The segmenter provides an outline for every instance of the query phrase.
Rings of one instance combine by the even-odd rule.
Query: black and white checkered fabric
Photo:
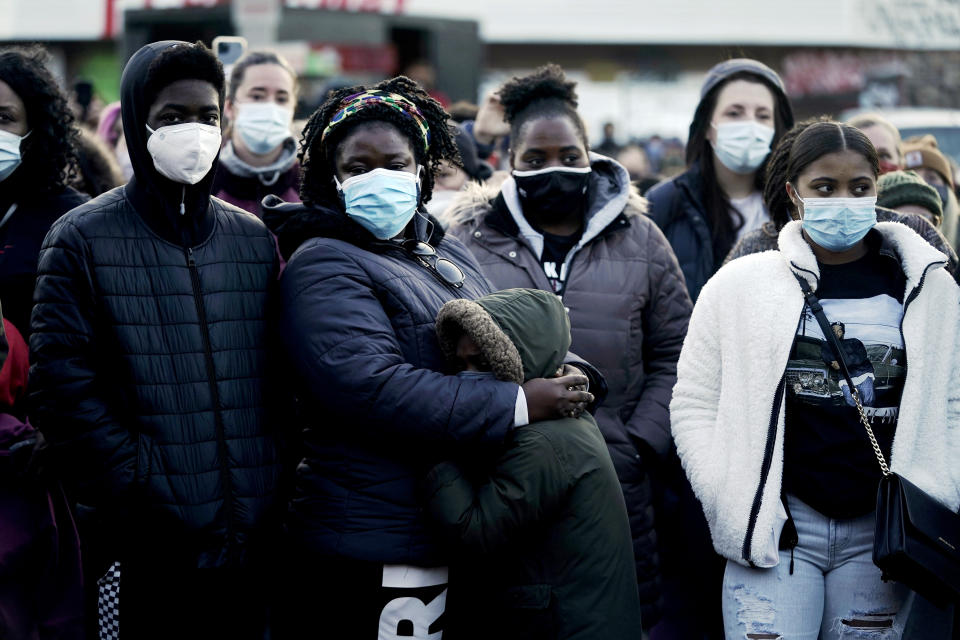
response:
[[[98,599],[97,606],[98,618],[99,640],[120,640],[120,618],[119,613],[120,591],[120,562],[114,562],[105,573],[97,582],[98,586]]]

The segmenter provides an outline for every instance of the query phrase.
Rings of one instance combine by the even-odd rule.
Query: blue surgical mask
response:
[[[813,242],[829,251],[840,252],[850,249],[866,235],[876,225],[876,197],[858,197],[854,198],[817,198],[799,199],[803,206],[802,227]]]
[[[20,147],[22,142],[30,133],[20,136],[4,130],[0,130],[0,183],[14,172],[22,162]]]
[[[336,185],[343,198],[346,214],[377,238],[384,240],[395,237],[406,227],[416,212],[419,201],[420,182],[419,169],[417,174],[401,171],[378,168],[363,174],[346,179],[342,184],[335,178]]]
[[[713,146],[715,154],[722,164],[732,171],[739,174],[750,174],[757,170],[770,152],[770,147],[775,131],[772,127],[761,124],[753,120],[739,122],[726,122],[713,125],[717,131],[716,140]]]
[[[260,103],[249,102],[236,104],[237,112],[235,125],[246,147],[253,153],[259,155],[268,153],[276,149],[288,139],[292,137],[290,128],[293,114],[292,110],[272,102]]]

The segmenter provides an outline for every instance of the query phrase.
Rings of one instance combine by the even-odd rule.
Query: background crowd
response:
[[[0,627],[12,638],[290,637],[747,638],[842,638],[883,628],[890,638],[951,638],[954,613],[895,583],[884,583],[870,560],[875,490],[880,473],[851,402],[863,398],[891,466],[956,512],[960,502],[957,453],[960,304],[960,171],[932,134],[906,139],[880,114],[795,120],[788,89],[774,69],[746,57],[719,61],[704,78],[685,144],[657,136],[620,145],[612,123],[594,136],[578,110],[577,84],[552,63],[507,81],[479,104],[442,105],[440,91],[404,76],[330,91],[307,120],[294,120],[301,84],[282,54],[249,50],[228,71],[203,43],[159,41],[140,48],[123,68],[119,100],[91,115],[57,85],[42,47],[0,49],[0,302],[4,318],[0,402]],[[808,318],[797,277],[815,289],[859,368],[850,389]]]

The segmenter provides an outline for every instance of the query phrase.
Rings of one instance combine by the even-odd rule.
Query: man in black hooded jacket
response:
[[[209,196],[219,147],[224,85],[222,66],[204,45],[167,41],[145,45],[128,61],[121,80],[123,127],[135,175],[129,182],[69,212],[52,227],[40,253],[31,342],[34,361],[31,376],[32,419],[51,445],[53,460],[78,507],[87,558],[94,579],[114,562],[120,562],[120,607],[125,637],[255,637],[256,583],[247,570],[256,564],[270,532],[279,474],[277,447],[266,416],[268,295],[277,274],[274,241],[258,218]]]

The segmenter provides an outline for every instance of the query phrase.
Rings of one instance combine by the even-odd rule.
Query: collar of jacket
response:
[[[263,201],[264,223],[276,236],[281,255],[286,261],[306,241],[315,237],[323,237],[341,240],[373,252],[382,252],[388,245],[375,237],[347,216],[340,204],[319,203],[315,204],[288,203],[274,195],[267,195]],[[413,235],[437,248],[446,236],[442,226],[431,214],[421,211],[413,218]]]
[[[867,241],[880,242],[880,254],[897,259],[907,280],[907,292],[917,286],[927,269],[935,265],[946,266],[948,257],[935,249],[921,237],[905,225],[894,222],[879,222],[870,233],[875,234],[877,239]],[[802,235],[802,226],[800,221],[790,221],[781,231],[778,238],[778,248],[794,272],[804,278],[815,292],[818,286],[820,274],[818,263],[812,249]]]
[[[675,179],[675,183],[678,189],[684,192],[686,199],[692,206],[693,210],[699,217],[705,221],[705,217],[703,205],[703,196],[704,184],[701,166],[699,162],[697,162]]]
[[[155,190],[147,187],[134,175],[124,187],[124,193],[132,206],[154,233],[170,243],[195,247],[207,239],[214,229],[216,218],[209,193],[204,191],[181,190],[185,209],[183,215],[179,211],[179,201],[172,206],[170,197],[159,196]]]
[[[638,205],[642,212],[646,210],[646,201],[636,194],[629,178],[629,174],[625,168],[614,160],[594,153],[589,154],[592,169],[588,204],[584,231],[578,243],[570,252],[575,252],[594,239],[610,226],[623,212],[633,194],[639,199]],[[501,185],[500,197],[517,228],[517,234],[527,241],[539,259],[543,251],[543,235],[532,227],[523,214],[515,180],[511,174]]]
[[[272,190],[276,192],[281,191],[279,183],[284,181],[283,189],[294,183],[298,176],[297,147],[295,139],[291,136],[283,144],[283,150],[277,160],[268,166],[260,167],[255,167],[245,162],[236,154],[232,140],[228,140],[222,147],[218,161],[218,167],[215,184],[225,183],[229,186],[228,191],[233,194],[235,187],[244,186],[254,197],[257,188],[256,183],[260,183],[265,187],[278,187]]]

